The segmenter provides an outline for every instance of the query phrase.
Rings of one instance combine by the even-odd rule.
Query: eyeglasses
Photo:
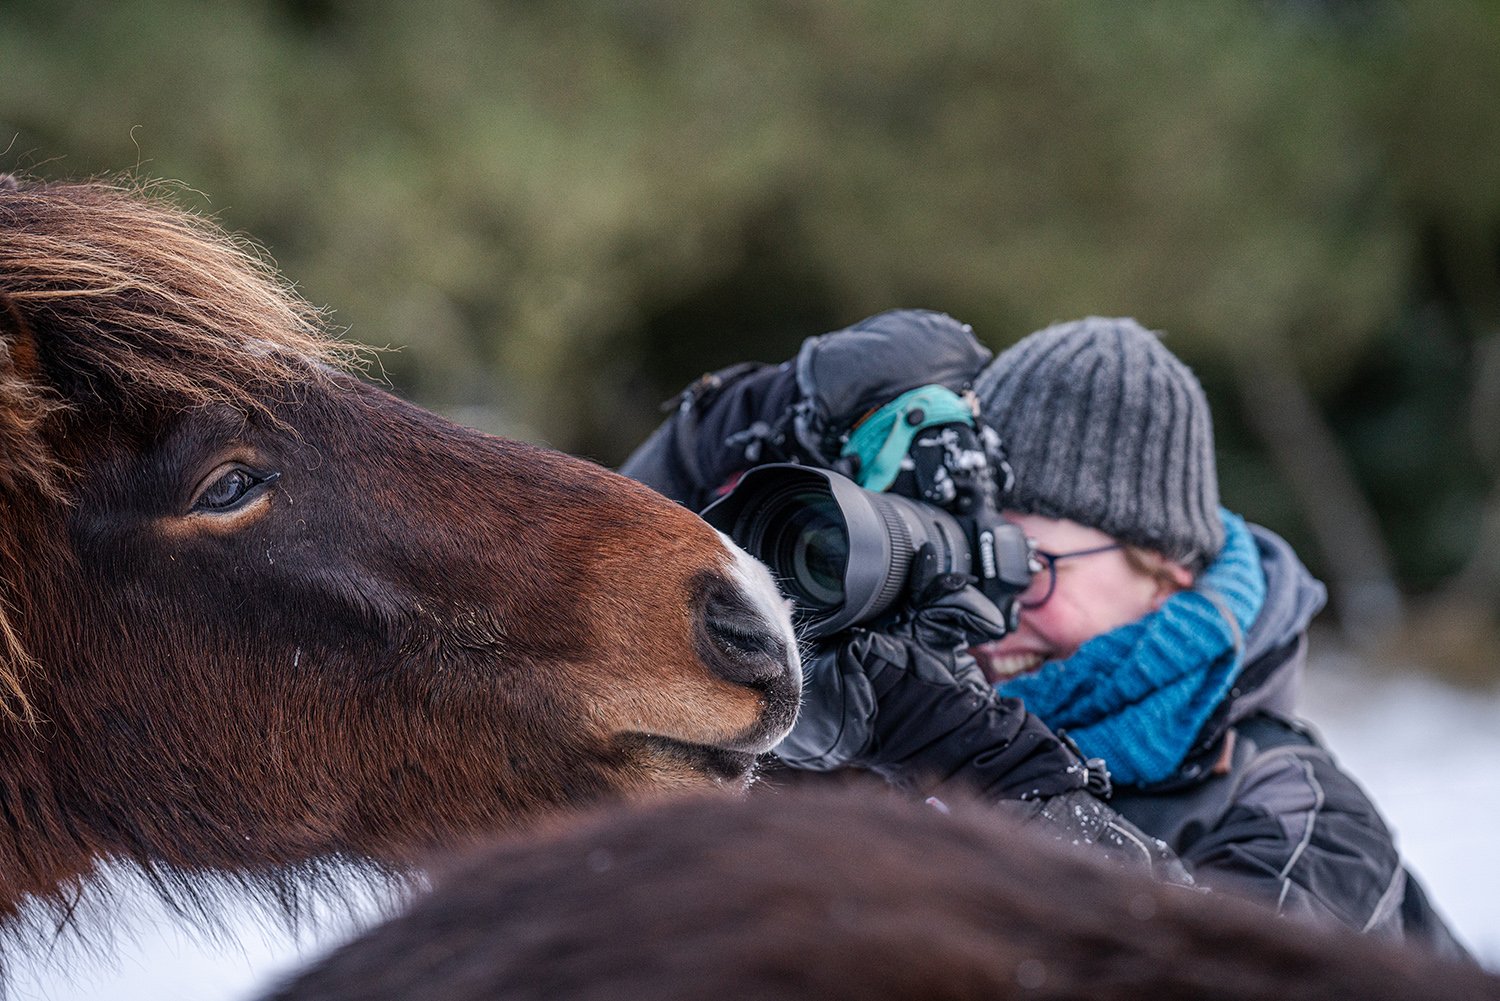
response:
[[[1056,565],[1059,561],[1124,549],[1124,543],[1113,543],[1106,545],[1060,554],[1034,549],[1034,565],[1032,583],[1018,598],[1018,604],[1022,609],[1031,610],[1041,607],[1053,596],[1057,582],[1057,572]]]

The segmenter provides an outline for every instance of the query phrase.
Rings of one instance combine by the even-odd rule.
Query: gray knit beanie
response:
[[[1190,369],[1133,318],[1090,318],[1051,326],[1028,336],[995,358],[983,371],[974,385],[986,419],[1001,436],[1015,473],[1015,487],[1005,506],[1011,510],[1080,522],[1126,542],[1154,550],[1196,571],[1213,561],[1224,543],[1224,530],[1218,509],[1218,491],[1210,411],[1200,384]]]

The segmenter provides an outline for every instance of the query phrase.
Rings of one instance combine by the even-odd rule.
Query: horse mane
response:
[[[1105,861],[978,802],[953,802],[949,814],[860,786],[834,790],[806,785],[737,801],[687,797],[636,808],[595,811],[493,844],[436,872],[436,887],[401,916],[346,944],[269,993],[262,1001],[532,1001],[649,998],[661,1000],[822,998],[854,1001],[1199,998],[1245,1001],[1314,1001],[1320,999],[1500,998],[1500,981],[1474,966],[1340,926],[1276,914],[1263,903],[1168,885]]]
[[[67,481],[76,473],[49,443],[48,429],[69,413],[91,403],[143,412],[173,412],[220,404],[251,412],[265,410],[259,395],[355,365],[362,349],[330,336],[324,316],[281,279],[267,255],[248,239],[232,235],[211,220],[172,203],[163,184],[126,180],[50,183],[0,175],[0,501],[6,508],[0,531],[0,712],[18,720],[31,717],[22,678],[34,667],[14,622],[13,584],[24,570],[27,540],[17,537],[14,512],[24,498],[62,506],[68,503]],[[60,387],[58,375],[66,374],[72,385]]]
[[[40,968],[39,957],[51,965],[60,960],[109,964],[122,940],[118,924],[122,915],[137,915],[151,921],[159,914],[169,917],[183,934],[203,944],[233,945],[245,920],[276,928],[295,942],[306,943],[330,934],[346,936],[395,915],[428,886],[426,874],[417,868],[394,866],[351,856],[318,858],[252,873],[180,869],[166,864],[141,862],[105,864],[49,894],[33,896],[0,930],[0,998],[9,998],[7,979],[20,967]]]

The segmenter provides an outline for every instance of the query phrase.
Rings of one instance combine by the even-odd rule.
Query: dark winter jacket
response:
[[[1324,602],[1324,588],[1308,573],[1286,542],[1270,531],[1252,525],[1267,579],[1266,602],[1246,638],[1245,666],[1232,692],[1202,731],[1193,751],[1173,778],[1145,789],[1117,789],[1111,805],[1143,830],[1168,842],[1200,883],[1258,897],[1273,903],[1280,913],[1332,919],[1359,930],[1411,940],[1446,954],[1466,955],[1400,859],[1391,832],[1368,796],[1294,713],[1306,654],[1306,627]]]

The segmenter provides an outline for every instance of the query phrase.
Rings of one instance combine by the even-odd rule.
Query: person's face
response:
[[[1176,588],[1191,584],[1191,576],[1185,569],[1169,564],[1174,581],[1163,581],[1132,566],[1120,548],[1056,561],[1056,584],[1049,598],[1034,607],[1025,606],[1043,598],[1049,578],[1045,567],[1035,578],[1032,589],[1023,594],[1018,627],[1002,640],[973,649],[974,655],[991,683],[1034,670],[1044,662],[1070,657],[1084,642],[1154,611]],[[1038,551],[1058,555],[1107,546],[1117,541],[1100,530],[1069,521],[1022,514],[1006,513],[1034,542]]]

